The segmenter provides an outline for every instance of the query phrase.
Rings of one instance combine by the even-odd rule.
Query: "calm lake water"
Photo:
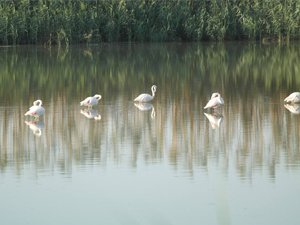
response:
[[[300,90],[300,42],[283,46],[272,44],[234,43],[217,44],[213,43],[169,44],[106,44],[95,46],[75,46],[68,49],[34,47],[0,47],[0,223],[13,225],[80,224],[181,225],[185,224],[230,225],[300,224],[298,197],[300,193],[300,113],[300,106],[284,106],[283,99],[292,92]],[[46,111],[45,116],[37,122],[23,115],[36,99],[42,99]],[[203,108],[213,92],[219,92],[225,100],[225,106],[212,113]],[[150,87],[154,84],[158,86],[153,104],[134,104],[133,99],[141,93],[151,93]],[[98,105],[91,110],[80,107],[79,102],[85,98],[95,94],[103,95]]]

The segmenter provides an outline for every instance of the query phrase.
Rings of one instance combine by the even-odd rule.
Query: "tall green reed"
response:
[[[300,1],[290,0],[211,0],[170,0],[166,1],[156,0],[79,0],[75,1],[71,0],[21,0],[17,1],[0,1],[0,44],[32,44],[65,45],[77,43],[91,43],[123,41],[190,41],[213,40],[266,40],[287,41],[291,39],[299,39],[300,33]]]

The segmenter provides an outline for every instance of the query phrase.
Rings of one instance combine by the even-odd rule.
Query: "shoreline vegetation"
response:
[[[300,38],[300,1],[290,0],[169,0],[59,0],[16,0],[12,1],[2,0],[0,4],[0,45],[34,44],[55,45],[64,45],[86,43],[117,42],[153,42],[176,41],[210,41],[243,40],[286,42]]]

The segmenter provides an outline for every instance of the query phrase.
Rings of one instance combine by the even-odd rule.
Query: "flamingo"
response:
[[[300,92],[294,92],[292,93],[287,97],[284,99],[284,102],[293,104],[294,103],[300,103]]]
[[[96,95],[89,97],[88,97],[82,101],[80,103],[81,106],[84,106],[93,107],[93,106],[98,104],[98,102],[102,97],[101,95],[97,94]]]
[[[37,100],[33,102],[33,106],[30,107],[28,111],[23,115],[28,116],[34,116],[35,118],[39,118],[39,116],[43,116],[45,112],[45,110],[42,106],[42,100]]]
[[[143,102],[148,102],[153,100],[154,98],[157,86],[155,85],[154,85],[151,87],[152,95],[144,93],[139,95],[139,96],[134,99],[134,101]]]
[[[208,102],[204,108],[204,109],[211,108],[215,108],[219,107],[219,106],[224,104],[224,100],[223,99],[219,93],[213,93],[210,100]]]

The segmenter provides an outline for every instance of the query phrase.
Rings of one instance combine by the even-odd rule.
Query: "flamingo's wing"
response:
[[[87,98],[80,102],[80,104],[81,106],[85,106],[89,105],[92,98],[93,97],[87,97]]]
[[[24,114],[25,116],[30,115],[34,115],[36,111],[37,107],[38,106],[33,105],[35,106],[31,106],[28,111]]]
[[[295,92],[289,95],[289,96],[284,99],[284,101],[290,103],[290,102],[295,103],[299,103],[300,101],[300,94],[299,92]]]
[[[148,102],[152,100],[153,98],[154,97],[148,94],[140,94],[139,96],[134,99],[134,101],[143,102]]]
[[[91,105],[95,105],[98,104],[99,99],[95,98],[96,97],[91,97],[89,101],[90,106]]]
[[[213,99],[210,99],[204,108],[204,109],[211,108],[215,107],[217,105],[217,101],[214,97]]]
[[[40,116],[44,115],[45,111],[46,110],[42,107],[41,106],[37,107],[37,109],[35,111],[35,113],[39,116]]]

